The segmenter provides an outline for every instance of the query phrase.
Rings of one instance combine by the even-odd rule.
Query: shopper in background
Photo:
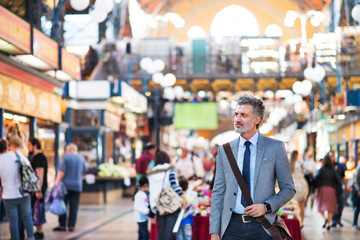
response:
[[[216,163],[216,173],[214,186],[211,199],[210,222],[210,232],[212,240],[217,240],[221,239],[226,240],[243,239],[245,235],[247,240],[272,239],[271,235],[255,218],[263,216],[273,225],[278,209],[291,200],[295,193],[295,190],[288,158],[286,152],[284,142],[263,136],[257,130],[264,116],[265,111],[265,107],[262,101],[252,96],[244,95],[239,97],[234,113],[234,127],[236,132],[239,133],[239,137],[229,143],[233,153],[248,189],[254,204],[248,205],[243,197],[227,157],[223,146],[219,147]],[[277,194],[275,191],[275,185],[277,181],[280,190]]]
[[[149,165],[154,159],[157,149],[157,147],[153,144],[149,142],[144,146],[144,150],[142,154],[136,161],[136,166],[137,178],[137,182],[149,169],[150,171],[153,166],[149,166]]]
[[[317,169],[317,167],[312,154],[311,155],[310,150],[304,152],[304,158],[303,156],[304,161],[303,162],[304,171],[304,175],[309,187],[309,191],[305,204],[306,205],[308,201],[307,201],[310,196],[310,207],[312,211],[314,200],[314,179]]]
[[[198,201],[197,192],[192,190],[188,188],[189,184],[186,178],[181,176],[179,176],[179,184],[182,189],[185,193],[186,199],[187,199],[188,205],[185,211],[177,234],[176,235],[176,239],[179,240],[192,240],[192,229],[194,225],[193,214],[198,204]]]
[[[360,164],[358,164],[355,171],[354,180],[353,198],[354,212],[352,227],[352,230],[356,231],[360,231],[360,229],[357,224],[358,224],[358,219],[360,211]]]
[[[33,215],[35,211],[40,213],[41,212],[45,213],[45,204],[44,200],[47,187],[47,182],[48,162],[46,156],[43,154],[40,141],[35,138],[30,138],[28,144],[28,150],[34,155],[30,161],[32,167],[35,171],[40,180],[41,190],[38,192],[32,195],[31,200]],[[35,239],[44,239],[43,224],[35,225],[36,226]],[[35,210],[34,208],[36,199],[42,204],[37,204],[36,207],[41,207],[42,209]],[[42,219],[38,219],[41,223],[46,221],[45,217]],[[38,218],[42,218],[42,216],[37,216]]]
[[[302,161],[297,150],[293,150],[291,154],[290,159],[290,166],[293,176],[295,187],[296,192],[294,198],[297,201],[299,209],[299,212],[301,227],[305,224],[304,223],[305,205],[309,190],[309,187],[303,173],[304,170]]]
[[[155,161],[155,167],[148,174],[149,183],[150,205],[151,209],[154,213],[157,212],[158,230],[158,240],[173,240],[175,234],[171,232],[173,228],[180,212],[180,208],[171,214],[161,215],[156,211],[156,202],[162,190],[168,187],[170,187],[180,196],[184,198],[183,207],[185,210],[187,206],[185,197],[177,179],[177,173],[175,168],[170,165],[170,158],[166,152],[161,151],[156,154]]]
[[[336,190],[336,186],[341,185],[341,181],[335,170],[333,161],[331,158],[331,152],[325,155],[322,162],[322,166],[317,173],[315,177],[316,196],[317,204],[317,208],[319,212],[320,212],[324,219],[324,223],[322,227],[330,230],[331,226],[331,222],[332,216],[338,212],[337,207]]]
[[[149,182],[146,176],[142,176],[138,181],[139,189],[135,195],[134,198],[134,212],[135,220],[137,223],[139,227],[138,236],[138,240],[148,240],[149,238],[148,223],[150,209],[149,206],[149,199],[148,195],[149,187]]]
[[[184,147],[183,146],[181,155],[177,157],[174,159],[174,163],[179,175],[183,176],[187,179],[198,178],[203,178],[205,174],[204,168],[202,162],[202,160],[196,156],[193,152],[190,152],[188,148]]]
[[[83,181],[82,176],[86,170],[86,165],[85,160],[78,152],[78,147],[73,143],[69,143],[66,148],[64,158],[60,165],[59,171],[55,181],[55,185],[57,185],[62,181],[66,188],[68,193],[65,197],[65,201],[69,208],[69,217],[67,221],[67,214],[61,215],[59,217],[59,226],[53,229],[53,231],[66,231],[66,222],[67,222],[68,230],[73,232],[75,227],[79,203],[80,195],[82,191],[82,183]]]
[[[3,187],[2,199],[3,199],[7,215],[9,219],[9,223],[11,238],[13,240],[17,240],[20,238],[19,233],[19,218],[21,217],[26,231],[28,240],[34,240],[32,215],[30,197],[28,194],[21,194],[21,183],[19,173],[19,164],[15,161],[19,160],[14,151],[19,155],[20,160],[30,165],[28,160],[20,150],[23,144],[21,139],[17,136],[13,136],[9,142],[11,152],[7,152],[7,145],[5,140],[1,139],[0,142],[0,176]]]
[[[345,201],[345,193],[347,189],[347,187],[345,179],[345,172],[347,171],[347,167],[345,163],[340,162],[336,162],[335,156],[333,152],[330,152],[330,156],[332,160],[334,163],[335,169],[337,173],[340,178],[341,182],[336,188],[337,206],[337,210],[338,210],[337,214],[333,214],[332,220],[331,227],[335,228],[338,225],[343,228],[343,224],[341,222],[342,212],[344,207]]]

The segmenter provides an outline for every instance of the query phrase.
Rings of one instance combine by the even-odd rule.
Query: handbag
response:
[[[173,213],[179,209],[182,205],[183,201],[183,198],[178,195],[174,190],[172,187],[168,187],[164,189],[163,190],[164,183],[166,176],[166,171],[165,174],[162,186],[162,191],[161,191],[159,196],[156,201],[156,208],[160,215],[167,215]]]
[[[289,238],[293,240],[293,239],[285,223],[278,214],[276,216],[274,224],[270,224],[270,222],[264,216],[258,217],[257,216],[256,221],[263,225],[266,229],[270,231],[271,235],[274,240],[285,240]],[[227,143],[223,145],[227,157],[233,172],[244,197],[248,206],[253,204],[253,202],[251,198],[250,193],[246,185],[244,180],[238,167],[234,156],[231,150],[229,143]]]
[[[33,225],[35,226],[44,225],[42,224],[46,223],[45,213],[44,204],[40,199],[36,199],[34,203],[33,212]]]
[[[67,208],[64,200],[62,199],[54,198],[50,206],[49,211],[52,213],[56,215],[63,215],[67,213]]]
[[[29,165],[23,161],[21,159],[19,155],[15,150],[14,152],[16,155],[17,159],[16,161],[19,165],[19,172],[21,183],[21,188],[20,190],[23,196],[23,193],[35,193],[39,191],[40,189],[40,180],[33,168]]]

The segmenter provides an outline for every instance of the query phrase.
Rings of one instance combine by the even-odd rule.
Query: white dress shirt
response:
[[[243,161],[244,155],[246,148],[245,144],[246,140],[251,142],[250,147],[250,189],[250,193],[252,200],[254,197],[254,182],[255,168],[256,154],[256,150],[258,139],[258,137],[259,133],[257,132],[248,140],[245,139],[240,135],[238,150],[237,158],[236,160],[239,168],[242,174],[243,168]],[[236,199],[236,200],[233,212],[234,212],[238,214],[245,214],[244,207],[241,203],[242,192],[239,186],[238,187]]]

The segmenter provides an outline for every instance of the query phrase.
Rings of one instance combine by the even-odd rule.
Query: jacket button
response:
[[[230,211],[232,211],[232,208],[230,208]]]
[[[234,196],[236,196],[236,193],[234,191]]]

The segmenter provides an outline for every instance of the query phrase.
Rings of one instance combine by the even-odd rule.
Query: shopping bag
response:
[[[45,212],[44,203],[41,202],[40,199],[36,199],[34,204],[33,211],[33,225],[37,226],[42,225],[45,223],[46,223]]]
[[[54,198],[50,206],[50,207],[49,211],[54,214],[57,215],[63,215],[67,213],[67,208],[64,200],[56,198]]]

